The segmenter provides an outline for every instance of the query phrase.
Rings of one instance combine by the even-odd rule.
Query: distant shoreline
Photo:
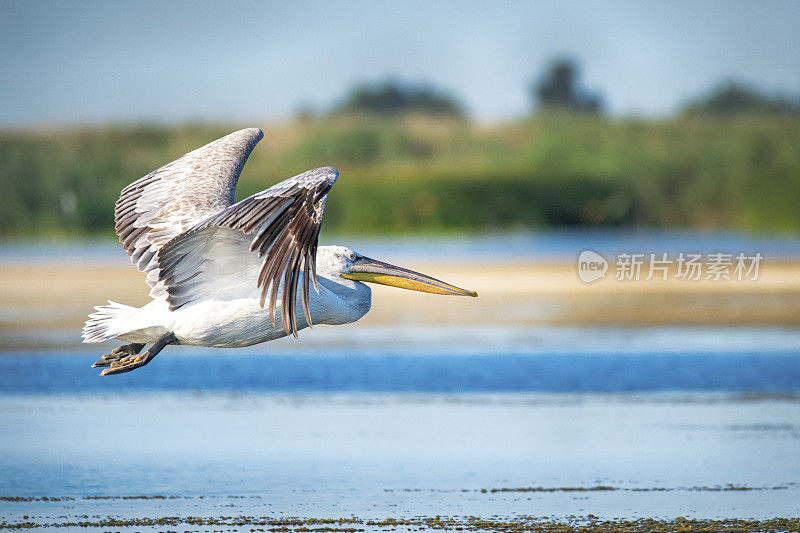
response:
[[[373,309],[359,324],[374,326],[436,324],[529,326],[646,327],[664,326],[775,327],[800,327],[800,261],[763,262],[758,280],[688,281],[674,278],[674,268],[668,280],[616,281],[612,264],[605,279],[589,284],[580,282],[575,262],[510,262],[501,264],[419,260],[405,265],[479,292],[479,298],[454,305],[453,299],[377,286],[373,286]],[[36,331],[80,329],[91,308],[109,299],[133,305],[144,305],[148,300],[145,278],[121,257],[119,262],[81,265],[76,263],[0,264],[0,285],[4,288],[0,297],[0,342],[5,345],[24,346]]]

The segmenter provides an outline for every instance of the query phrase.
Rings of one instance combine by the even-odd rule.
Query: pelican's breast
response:
[[[244,347],[287,336],[282,323],[281,302],[276,303],[276,325],[270,322],[268,309],[261,307],[258,291],[254,288],[250,296],[232,299],[209,299],[189,304],[171,312],[172,330],[182,344],[218,347]],[[324,277],[319,277],[319,294],[312,288],[309,294],[309,305],[313,324],[324,324],[335,325],[355,322],[367,313],[371,306],[371,290],[365,285],[357,282],[355,287],[343,291],[340,285]],[[297,317],[298,330],[306,329],[309,325],[302,311]],[[297,294],[296,306],[301,309],[301,294]]]
[[[218,347],[242,347],[272,340],[286,336],[281,320],[279,309],[275,326],[270,322],[267,310],[261,307],[259,298],[242,298],[233,300],[207,300],[182,307],[172,312],[173,318],[173,332],[182,344]],[[308,327],[304,317],[298,317],[298,329]]]

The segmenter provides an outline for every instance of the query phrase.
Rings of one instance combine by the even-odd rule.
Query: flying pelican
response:
[[[139,270],[145,273],[152,300],[140,309],[114,302],[95,307],[83,329],[83,342],[91,343],[117,339],[128,343],[99,358],[92,367],[105,367],[100,376],[125,373],[148,364],[166,345],[177,344],[217,347],[243,347],[284,337],[316,324],[345,324],[357,321],[371,309],[371,290],[363,281],[442,295],[478,296],[474,293],[417,272],[372,259],[341,246],[317,246],[327,195],[340,174],[334,167],[322,167],[299,174],[234,204],[235,187],[244,164],[264,133],[256,127],[234,132],[170,162],[124,188],[115,206],[115,229],[120,241]],[[304,309],[301,317],[296,316],[298,302]],[[316,291],[309,291],[309,280]]]

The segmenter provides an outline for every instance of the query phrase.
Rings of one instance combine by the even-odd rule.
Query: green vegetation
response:
[[[782,95],[769,95],[745,83],[734,81],[730,81],[715,88],[705,95],[688,104],[687,109],[688,113],[699,113],[731,114],[746,113],[779,114],[797,117],[800,113],[800,99]]]
[[[325,230],[354,233],[472,231],[575,225],[625,225],[800,231],[800,119],[772,114],[738,114],[730,116],[691,114],[663,121],[617,120],[591,114],[543,113],[525,120],[488,128],[463,119],[417,115],[342,115],[263,127],[266,136],[252,155],[239,183],[238,199],[270,186],[277,181],[316,166],[335,165],[342,177],[329,196]],[[113,235],[113,205],[123,186],[187,152],[244,125],[132,126],[0,132],[0,236],[71,236],[93,234]]]
[[[416,84],[390,79],[379,83],[358,85],[351,90],[343,103],[334,110],[335,113],[371,113],[383,115],[396,115],[406,113],[423,113],[456,117],[463,117],[464,113],[460,104],[454,97],[427,84]]]

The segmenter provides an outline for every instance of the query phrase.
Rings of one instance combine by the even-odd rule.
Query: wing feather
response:
[[[147,282],[152,287],[151,296],[155,298],[163,295],[163,287],[158,287],[158,273],[150,273],[157,267],[156,254],[167,242],[202,221],[232,205],[238,178],[247,159],[255,146],[264,135],[259,128],[249,128],[232,133],[187,154],[176,160],[161,167],[126,187],[115,205],[115,229],[124,248],[140,271],[148,273]]]
[[[307,324],[312,324],[309,306],[309,281],[319,290],[316,277],[316,255],[319,234],[324,213],[326,196],[338,177],[338,171],[332,167],[321,167],[288,179],[222,210],[169,241],[156,254],[156,264],[159,274],[159,284],[163,285],[171,310],[209,295],[210,287],[203,287],[202,277],[195,278],[196,273],[207,268],[209,250],[218,242],[231,241],[230,231],[249,236],[249,246],[241,251],[261,261],[254,278],[256,287],[260,292],[260,305],[267,306],[270,319],[274,326],[277,322],[277,303],[281,303],[281,320],[285,333],[298,336],[296,303],[299,283],[302,278],[302,305]]]

